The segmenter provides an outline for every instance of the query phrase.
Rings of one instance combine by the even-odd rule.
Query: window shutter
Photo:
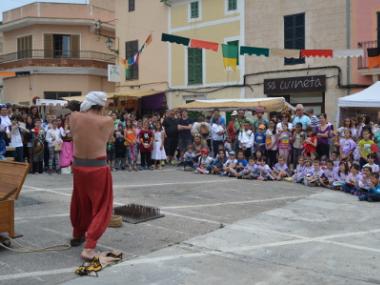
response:
[[[188,84],[191,85],[197,84],[201,84],[203,80],[203,76],[202,55],[202,49],[190,48],[188,48]]]
[[[134,41],[130,41],[125,43],[126,57],[127,60],[131,57],[135,55],[138,51],[138,41],[136,40]],[[127,71],[126,74],[126,80],[138,80],[139,76],[138,75],[139,70],[138,69],[138,63],[136,63],[134,64],[129,66]]]
[[[80,52],[80,39],[79,35],[71,35],[71,57],[75,58],[79,58]]]
[[[52,58],[53,56],[53,35],[51,34],[44,34],[44,57],[47,58]]]

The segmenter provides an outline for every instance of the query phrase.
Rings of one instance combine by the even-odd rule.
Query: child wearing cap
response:
[[[258,150],[260,150],[264,155],[266,152],[266,146],[265,148],[266,142],[266,128],[264,124],[260,124],[256,130],[255,137],[255,149]]]
[[[244,156],[244,152],[241,150],[239,150],[237,154],[237,162],[234,168],[230,168],[230,176],[234,177],[238,177],[242,175],[241,174],[246,166],[247,166],[248,162],[245,158]]]

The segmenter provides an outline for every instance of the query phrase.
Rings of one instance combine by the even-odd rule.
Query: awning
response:
[[[74,101],[83,102],[85,98],[85,96],[72,96],[70,97],[66,97],[62,98],[63,100],[70,101]],[[112,99],[113,97],[109,92],[107,95],[107,99]]]
[[[36,105],[39,106],[43,106],[52,105],[56,106],[58,105],[63,106],[67,104],[67,102],[63,100],[44,99],[37,99],[36,101]]]
[[[109,93],[109,95],[112,95],[112,98],[129,98],[138,99],[143,97],[150,96],[158,94],[165,92],[166,91],[162,91],[153,89],[140,89],[132,90],[133,89],[124,92],[121,92]]]
[[[294,110],[293,106],[286,102],[285,98],[281,97],[276,97],[272,98],[266,98],[244,99],[226,99],[204,100],[197,100],[193,102],[176,107],[189,110],[199,111],[201,110],[205,111],[212,110],[217,108],[223,111],[231,111],[241,109],[253,110],[258,107],[262,107],[267,112],[280,111],[285,109]]]

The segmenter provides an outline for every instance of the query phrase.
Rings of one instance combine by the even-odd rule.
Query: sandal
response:
[[[94,257],[92,261],[90,262],[85,262],[75,270],[75,273],[80,276],[89,276],[93,273],[95,273],[97,278],[98,276],[98,272],[102,270],[103,268],[102,264],[100,262],[99,257]]]

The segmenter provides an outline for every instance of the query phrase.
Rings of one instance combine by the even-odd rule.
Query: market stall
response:
[[[380,114],[379,110],[380,106],[380,81],[378,81],[366,89],[348,96],[343,97],[338,99],[337,123],[339,124],[343,118],[350,117],[355,117],[359,115],[365,115],[370,117],[372,121],[376,121],[377,122],[380,118]]]

